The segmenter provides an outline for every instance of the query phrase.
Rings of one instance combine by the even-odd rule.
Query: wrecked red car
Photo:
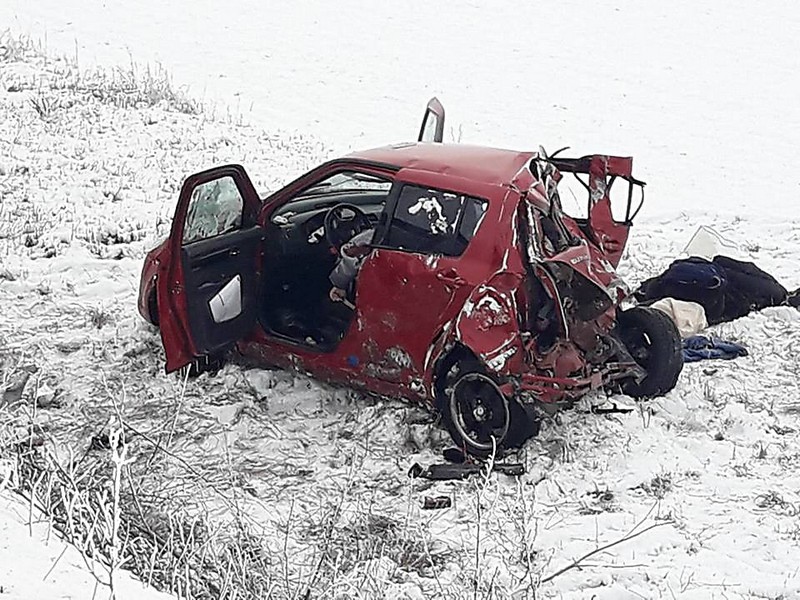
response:
[[[363,151],[322,164],[268,197],[260,199],[241,165],[220,166],[191,176],[183,183],[169,238],[146,256],[138,305],[143,317],[160,327],[168,372],[217,356],[234,345],[249,358],[376,394],[432,403],[459,448],[478,456],[516,446],[536,431],[538,418],[596,389],[620,390],[634,397],[658,396],[673,388],[683,365],[680,336],[667,315],[645,307],[619,308],[629,291],[616,272],[633,219],[643,199],[643,183],[632,176],[632,158],[595,155],[575,159],[528,152],[443,143],[444,111],[435,98],[428,105],[418,141]],[[366,239],[353,285],[334,298],[331,277],[350,241],[359,236]],[[587,212],[581,217],[569,217],[562,209],[558,183],[569,174],[585,186]],[[622,213],[612,211],[611,190],[622,191]]]

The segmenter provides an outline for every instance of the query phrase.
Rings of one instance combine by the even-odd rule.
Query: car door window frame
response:
[[[406,182],[396,182],[387,199],[386,207],[377,226],[372,247],[427,256],[440,255],[456,258],[463,254],[478,231],[488,211],[488,200],[474,195],[445,189],[440,187],[423,185],[418,183]],[[409,187],[416,188],[422,192],[431,191],[436,193],[453,195],[462,198],[462,202],[459,208],[452,232],[445,234],[452,244],[456,244],[461,232],[466,211],[465,206],[468,201],[480,203],[483,209],[477,219],[474,227],[469,237],[463,236],[466,238],[463,248],[456,252],[444,252],[416,249],[403,248],[390,243],[388,240],[404,190]]]
[[[234,176],[230,174],[225,174],[220,177],[199,183],[193,188],[187,208],[181,235],[181,246],[185,246],[217,237],[245,229],[254,223],[246,224],[247,204],[244,197],[243,190],[240,189],[239,184]],[[193,213],[193,207],[198,205],[195,195],[202,186],[215,184],[228,178],[237,192],[239,205],[238,214],[233,223],[222,230],[208,235],[200,235],[187,240],[187,233],[195,233],[190,230],[190,220],[194,218],[196,213]],[[222,204],[216,201],[210,204],[216,204],[215,208],[219,209]],[[209,216],[218,217],[218,214],[211,215],[209,212]],[[217,209],[216,213],[222,212]]]

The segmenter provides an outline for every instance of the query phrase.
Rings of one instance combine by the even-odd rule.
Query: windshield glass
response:
[[[391,182],[369,174],[346,171],[337,173],[323,180],[301,192],[300,197],[305,197],[323,194],[336,193],[348,191],[388,191],[391,186]]]

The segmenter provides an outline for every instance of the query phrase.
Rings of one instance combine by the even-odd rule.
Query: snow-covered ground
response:
[[[453,139],[498,145],[633,154],[637,173],[649,183],[646,209],[634,230],[622,272],[632,283],[657,272],[681,251],[698,225],[712,225],[790,289],[800,285],[799,166],[800,111],[794,77],[800,54],[800,10],[787,1],[757,9],[745,2],[647,4],[627,1],[601,5],[583,0],[492,5],[475,2],[404,3],[402,7],[354,2],[255,3],[242,0],[214,5],[108,1],[87,11],[79,0],[6,1],[0,5],[0,22],[43,39],[49,52],[76,55],[82,67],[160,63],[209,108],[198,116],[149,106],[129,110],[65,89],[67,62],[0,60],[0,361],[4,392],[0,417],[36,405],[33,418],[59,452],[82,453],[118,408],[131,428],[131,447],[151,485],[160,485],[164,512],[203,514],[214,523],[244,522],[269,558],[267,591],[276,596],[301,596],[310,584],[316,597],[472,597],[476,578],[480,597],[538,597],[569,598],[800,598],[800,388],[795,343],[800,343],[800,312],[786,308],[769,309],[715,329],[749,347],[750,356],[733,361],[687,365],[675,391],[626,415],[587,415],[586,403],[558,417],[528,447],[528,473],[518,481],[495,475],[487,482],[425,484],[404,477],[410,463],[435,461],[443,436],[401,403],[371,401],[281,372],[227,365],[218,377],[184,382],[162,374],[160,340],[136,315],[135,295],[143,253],[165,232],[182,177],[220,161],[243,162],[261,190],[272,189],[319,161],[343,150],[413,137],[425,99],[435,93],[446,102]],[[542,584],[545,579],[587,552],[658,524]],[[421,511],[424,496],[450,495],[453,509]],[[170,450],[151,464],[148,437]],[[19,399],[7,391],[32,372]]]
[[[199,3],[109,0],[86,7],[85,0],[4,0],[0,5],[0,22],[34,33],[53,50],[76,56],[83,66],[161,62],[197,96],[228,105],[263,125],[298,131],[325,139],[335,151],[405,140],[414,133],[422,106],[430,95],[440,95],[451,112],[452,135],[464,141],[509,147],[570,146],[577,152],[604,152],[635,155],[641,177],[651,184],[654,198],[647,210],[673,214],[676,208],[695,210],[699,204],[719,211],[757,213],[767,206],[789,209],[800,191],[795,141],[800,137],[796,75],[800,53],[800,12],[791,0],[774,0],[765,8],[743,0],[644,2],[633,0],[599,3],[588,0],[489,3],[478,0],[407,1],[380,5],[363,0],[237,1]]]
[[[105,598],[103,582],[107,580],[107,575],[100,567],[82,556],[75,547],[62,541],[51,527],[48,518],[19,500],[2,493],[0,497],[0,586],[4,600],[63,599]],[[116,584],[118,599],[169,600],[171,596],[158,592],[123,574]]]

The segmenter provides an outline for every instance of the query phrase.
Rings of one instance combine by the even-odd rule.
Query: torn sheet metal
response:
[[[495,275],[486,283],[476,288],[465,304],[456,321],[455,333],[457,341],[469,348],[495,373],[506,374],[522,366],[523,352],[515,297],[516,289],[522,281],[521,275],[504,272]]]

